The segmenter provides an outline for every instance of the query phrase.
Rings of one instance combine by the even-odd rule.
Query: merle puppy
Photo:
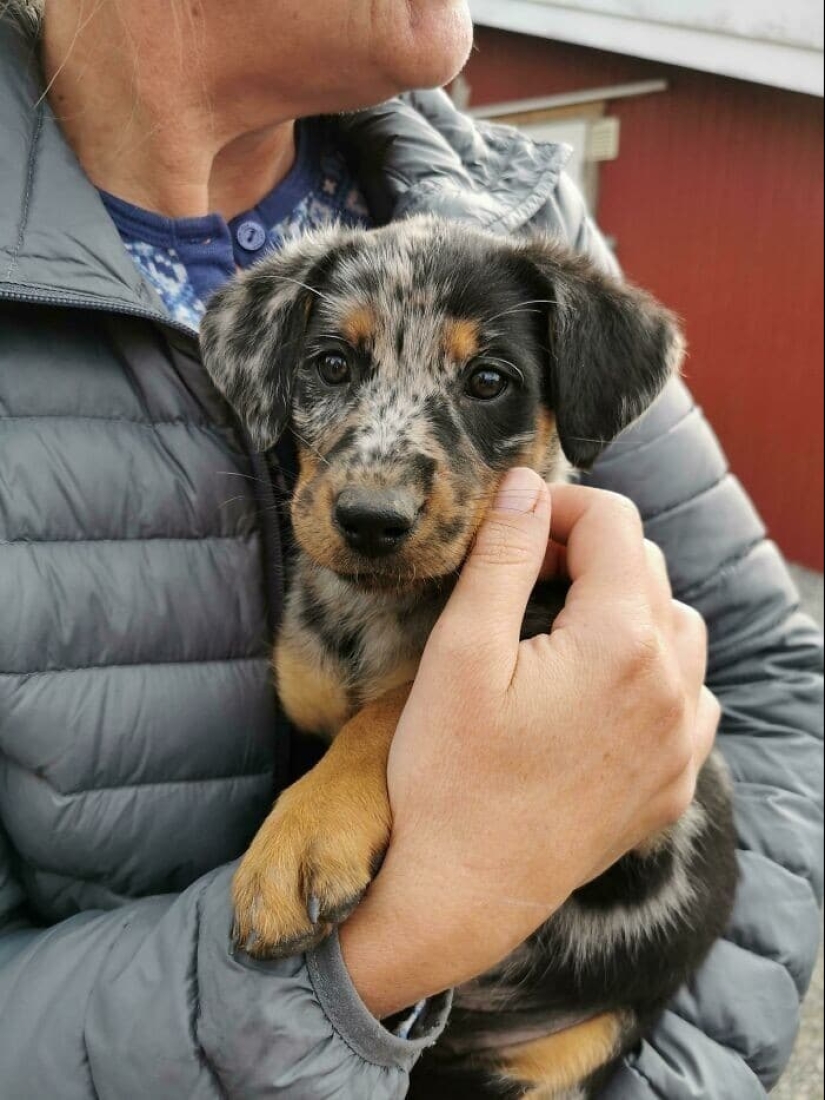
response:
[[[588,261],[547,240],[515,241],[434,219],[416,219],[371,232],[336,229],[303,239],[238,278],[214,298],[202,326],[206,368],[263,452],[291,428],[301,464],[290,507],[297,551],[274,662],[281,701],[296,727],[335,739],[321,763],[280,797],[240,865],[234,884],[237,941],[257,957],[295,953],[316,944],[356,907],[387,847],[391,824],[385,777],[388,749],[421,653],[504,471],[527,464],[552,483],[591,465],[602,449],[645,410],[680,364],[683,344],[673,317],[649,297],[598,273]],[[701,961],[726,924],[735,888],[731,811],[724,770],[714,756],[700,776],[695,802],[677,825],[579,892],[503,965],[457,992],[451,1027],[414,1074],[413,1093],[426,1099],[495,1096],[579,1100],[590,1097]],[[552,611],[539,590],[528,617],[534,633],[549,629]]]

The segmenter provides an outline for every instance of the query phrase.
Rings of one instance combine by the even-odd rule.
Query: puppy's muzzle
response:
[[[397,551],[412,533],[418,522],[420,511],[417,501],[407,491],[396,489],[377,489],[347,488],[340,493],[334,505],[333,512],[335,523],[349,547],[353,550],[369,558],[385,557]]]

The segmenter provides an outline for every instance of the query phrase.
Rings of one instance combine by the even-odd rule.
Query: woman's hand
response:
[[[483,526],[454,593],[432,635],[391,750],[387,775],[395,825],[385,864],[361,906],[341,932],[344,955],[361,996],[376,1015],[384,1015],[479,974],[502,959],[540,925],[579,887],[602,873],[620,857],[678,819],[691,803],[699,770],[711,749],[719,719],[719,706],[703,685],[707,644],[704,624],[697,613],[674,601],[661,551],[645,540],[638,512],[625,498],[579,487],[555,486],[551,493],[535,473],[522,469],[509,473]],[[523,613],[539,573],[561,568],[573,582],[565,607],[548,634],[519,643]]]

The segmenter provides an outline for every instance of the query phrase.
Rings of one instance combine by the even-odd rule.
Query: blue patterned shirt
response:
[[[219,215],[172,219],[142,209],[103,191],[101,196],[135,264],[160,297],[171,318],[197,332],[209,297],[239,269],[251,266],[269,252],[308,231],[336,222],[342,225],[368,227],[373,223],[366,201],[341,151],[332,142],[329,123],[316,119],[296,124],[296,162],[287,177],[254,207],[227,222]]]

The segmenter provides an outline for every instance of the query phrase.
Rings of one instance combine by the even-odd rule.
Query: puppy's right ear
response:
[[[257,451],[264,451],[275,445],[289,423],[294,378],[302,343],[313,306],[335,260],[337,248],[345,234],[340,229],[304,238],[258,264],[231,281],[211,298],[200,327],[200,344],[204,365],[214,384],[240,417]]]

